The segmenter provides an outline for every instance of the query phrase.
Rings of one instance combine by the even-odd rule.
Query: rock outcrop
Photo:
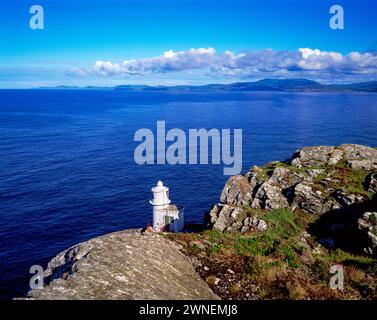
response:
[[[359,145],[344,144],[338,147],[321,146],[317,147],[306,147],[295,152],[291,158],[283,162],[272,162],[260,167],[255,166],[244,175],[238,175],[230,178],[222,191],[219,203],[213,206],[208,215],[212,228],[221,232],[236,231],[243,233],[253,232],[263,234],[269,227],[270,220],[266,219],[266,212],[282,208],[288,208],[292,211],[315,217],[328,228],[330,237],[343,228],[350,222],[365,241],[361,244],[365,253],[377,254],[377,207],[376,203],[377,181],[377,149]],[[29,292],[27,299],[219,299],[195,271],[191,260],[181,252],[182,247],[161,235],[153,233],[143,233],[139,230],[126,230],[95,238],[72,247],[62,252],[52,259],[44,273],[45,285],[42,289],[35,289]],[[318,236],[321,244],[331,246],[336,242],[327,236]],[[353,236],[359,234],[347,232],[340,233],[351,242],[355,242]],[[310,234],[305,232],[301,238],[304,248]],[[194,248],[205,247],[203,243],[197,241],[191,243]],[[215,278],[214,284],[220,282]]]
[[[369,242],[370,245],[365,248],[364,249],[366,253],[372,254],[376,253],[377,249],[377,212],[365,212],[358,220],[358,225],[359,229],[365,232],[368,238]]]
[[[248,212],[259,210],[269,211],[281,208],[288,208],[293,211],[298,211],[319,216],[334,211],[352,211],[359,205],[375,199],[377,188],[377,149],[365,146],[352,144],[345,144],[337,147],[331,146],[305,147],[295,152],[290,159],[282,162],[271,162],[261,167],[255,166],[245,174],[231,177],[226,184],[222,192],[219,203],[213,206],[209,214],[210,223],[215,230],[224,231],[236,230],[244,232],[251,229],[258,229],[259,222],[264,226],[264,221],[256,217],[248,217]],[[250,225],[250,220],[254,222]]]
[[[78,244],[62,252],[50,261],[44,274],[47,284],[44,288],[32,290],[27,296],[31,299],[166,299],[219,299],[196,273],[188,258],[181,253],[179,245],[157,234],[142,234],[138,229],[113,233]]]

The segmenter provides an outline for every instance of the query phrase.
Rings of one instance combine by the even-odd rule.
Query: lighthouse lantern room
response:
[[[153,208],[153,229],[158,232],[164,231],[177,232],[181,231],[184,226],[184,208],[178,209],[175,205],[171,204],[171,200],[169,198],[169,188],[163,185],[162,181],[158,181],[156,186],[151,189],[153,195],[153,199],[149,201]]]

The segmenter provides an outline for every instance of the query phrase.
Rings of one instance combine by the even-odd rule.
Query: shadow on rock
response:
[[[308,232],[317,238],[322,245],[329,249],[334,249],[339,248],[347,252],[356,254],[365,253],[365,248],[370,247],[370,240],[366,231],[358,229],[358,221],[366,211],[376,211],[377,207],[377,194],[375,194],[371,200],[360,203],[352,204],[348,206],[326,212],[315,222],[309,225]]]

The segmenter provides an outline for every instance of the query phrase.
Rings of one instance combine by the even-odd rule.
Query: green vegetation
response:
[[[277,239],[281,238],[288,239],[291,237],[295,236],[298,232],[302,231],[303,228],[297,220],[297,216],[288,209],[282,208],[265,214],[264,219],[269,223],[270,227],[267,231],[267,235],[268,234]]]
[[[278,162],[274,162],[268,163],[266,165],[259,167],[259,171],[257,173],[257,178],[259,179],[263,178],[264,180],[268,180],[268,179],[271,175],[274,169],[280,167],[286,168],[293,172],[300,173],[307,171],[305,170],[307,169],[297,167],[286,163],[277,161]]]
[[[358,299],[362,298],[377,299],[376,288],[377,282],[377,259],[345,252],[339,249],[333,250],[327,250],[320,245],[320,250],[313,250],[319,246],[312,237],[305,236],[305,229],[310,220],[307,215],[294,214],[287,209],[280,209],[270,212],[252,209],[245,207],[247,216],[259,216],[268,223],[268,229],[264,232],[250,232],[244,235],[237,232],[222,233],[215,230],[207,230],[197,234],[183,233],[169,234],[165,236],[183,245],[184,250],[187,255],[193,256],[201,262],[198,272],[221,298],[244,299],[250,292],[258,298],[295,299]],[[346,289],[342,291],[335,291],[329,288],[330,267],[335,264],[341,264],[345,267],[346,281]],[[227,277],[229,269],[233,270],[234,275]],[[215,284],[215,278],[221,279],[220,284]],[[202,246],[196,245],[198,241]]]
[[[243,206],[243,212],[236,217],[237,221],[230,220],[228,230],[238,229],[245,233],[232,231],[223,233],[213,230],[202,231],[197,239],[202,245],[198,247],[190,244],[191,240],[178,234],[168,236],[182,244],[186,254],[194,256],[193,261],[199,261],[197,269],[202,278],[217,281],[208,281],[215,292],[222,298],[242,299],[251,297],[257,299],[269,298],[278,299],[377,299],[377,257],[371,257],[372,249],[361,251],[368,246],[366,231],[358,231],[356,222],[362,213],[374,210],[374,193],[368,191],[369,183],[367,179],[372,170],[352,169],[358,163],[345,158],[334,164],[326,163],[326,155],[312,158],[310,153],[302,156],[302,167],[298,167],[287,162],[272,162],[260,167],[254,167],[250,172],[257,177],[252,179],[253,199],[257,199],[262,207],[281,206],[279,198],[274,195],[278,191],[287,198],[290,207],[295,208],[295,214],[287,209],[280,209],[270,212],[260,209],[253,209],[249,205]],[[333,290],[329,287],[331,267],[339,264],[343,266],[346,287],[343,291]],[[269,227],[264,231],[256,231],[258,219],[262,219]],[[257,187],[254,187],[256,180],[269,181],[262,189],[257,189],[262,181],[257,181]],[[253,227],[240,227],[247,224],[246,217],[250,217]],[[332,161],[338,155],[350,156],[342,151],[333,155]],[[345,203],[351,210],[340,210]],[[370,231],[377,235],[377,225]],[[370,221],[372,225],[376,225],[376,221]],[[225,211],[224,219],[228,218]],[[360,157],[355,152],[354,157]]]
[[[335,188],[343,189],[351,193],[363,195],[371,199],[373,194],[373,193],[366,190],[364,185],[366,178],[370,172],[366,170],[360,170],[352,169],[345,167],[338,167],[336,171],[333,172],[332,176],[332,180],[331,186]]]
[[[290,171],[296,173],[304,173],[310,170],[321,169],[325,169],[325,171],[315,176],[312,186],[315,190],[324,191],[326,186],[337,189],[342,189],[348,192],[361,195],[367,198],[372,199],[373,193],[366,190],[364,185],[366,178],[371,171],[353,169],[349,168],[345,160],[342,160],[333,165],[317,166],[313,166],[302,168],[297,167],[293,165],[290,165],[284,162],[272,162],[260,167],[257,173],[257,178],[260,179],[268,180],[275,168],[282,167],[286,168]]]
[[[205,267],[199,267],[198,272],[210,285],[221,298],[244,299],[252,294],[255,299],[265,298],[284,299],[377,299],[377,259],[364,255],[354,254],[337,249],[329,250],[320,245],[317,238],[306,233],[308,226],[316,220],[318,216],[291,212],[287,209],[280,209],[270,212],[244,205],[240,221],[247,217],[261,218],[269,225],[265,232],[250,231],[244,234],[237,232],[222,233],[215,230],[207,230],[195,235],[179,234],[168,234],[169,238],[182,244],[186,254],[194,256]],[[304,174],[319,168],[318,174],[310,173],[314,177],[309,187],[322,192],[339,189],[371,199],[373,194],[366,189],[365,182],[370,171],[351,169],[344,159],[334,165],[314,166],[301,168],[282,162],[272,162],[256,169],[257,178],[268,180],[275,168],[282,167],[288,169],[293,175],[287,175],[286,179],[294,179],[294,173]],[[345,275],[345,290],[339,291],[329,289],[330,267],[336,264],[343,264]],[[202,243],[201,247],[189,243],[194,239]],[[227,276],[229,268],[235,272],[231,277]],[[220,284],[215,284],[213,279],[221,279]],[[371,231],[377,235],[377,226]]]

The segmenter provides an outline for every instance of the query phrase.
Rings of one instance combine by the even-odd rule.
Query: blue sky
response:
[[[209,1],[111,0],[36,0],[32,1],[16,0],[0,0],[0,88],[33,87],[44,85],[108,85],[130,83],[163,84],[197,84],[255,80],[265,77],[307,77],[326,82],[340,82],[370,80],[377,80],[377,59],[374,53],[364,53],[371,49],[377,50],[377,0],[344,1],[332,0],[287,0]],[[343,5],[345,16],[345,30],[332,30],[329,26],[329,8],[335,4]],[[29,26],[29,9],[34,3],[44,7],[44,30],[32,30]],[[298,51],[306,47],[312,51]],[[352,51],[361,55],[349,55]]]

